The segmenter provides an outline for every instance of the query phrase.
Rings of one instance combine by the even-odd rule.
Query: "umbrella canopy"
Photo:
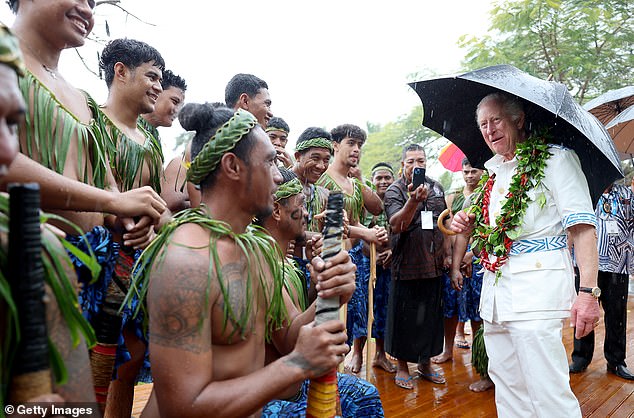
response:
[[[623,158],[626,158],[634,153],[634,106],[631,106],[613,119],[606,125],[606,129],[613,139],[616,147]]]
[[[634,86],[628,86],[626,87],[609,91],[586,103],[583,108],[591,113],[598,118],[600,122],[606,125],[619,114],[629,107],[634,105]]]
[[[454,144],[450,143],[441,150],[438,158],[442,165],[448,170],[453,172],[457,172],[462,170],[462,162],[466,155]]]
[[[588,183],[592,200],[595,204],[605,188],[617,179],[623,177],[619,157],[607,132],[600,122],[577,104],[562,84],[538,79],[510,65],[497,65],[458,75],[420,81],[408,84],[417,92],[423,104],[424,116],[423,124],[456,144],[466,155],[474,167],[480,167],[493,155],[484,140],[476,122],[475,111],[481,99],[491,93],[501,91],[517,96],[524,101],[527,129],[532,130],[544,127],[551,127],[552,142],[575,150],[579,158]]]

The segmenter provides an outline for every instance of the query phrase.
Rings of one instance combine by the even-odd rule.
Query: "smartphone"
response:
[[[415,190],[419,186],[425,183],[425,179],[426,169],[422,167],[416,167],[413,169],[412,182],[413,186],[413,190]]]

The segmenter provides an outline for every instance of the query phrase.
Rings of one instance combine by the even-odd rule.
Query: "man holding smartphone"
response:
[[[436,384],[445,384],[445,377],[431,367],[430,358],[442,352],[444,335],[442,306],[442,270],[444,264],[448,264],[449,242],[437,228],[436,221],[446,206],[443,187],[437,182],[425,176],[426,156],[423,148],[417,144],[410,144],[403,149],[402,160],[403,175],[388,188],[385,194],[385,210],[392,230],[392,281],[389,295],[385,350],[398,360],[395,382],[397,386],[407,389],[413,389],[412,378],[409,373],[408,362],[417,363],[417,372],[420,378]]]

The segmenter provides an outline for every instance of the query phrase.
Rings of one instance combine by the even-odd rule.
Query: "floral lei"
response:
[[[496,226],[490,226],[489,209],[491,191],[495,180],[495,174],[489,177],[486,171],[474,193],[475,198],[467,213],[475,214],[475,228],[473,232],[473,247],[480,249],[480,264],[488,270],[496,273],[496,285],[501,273],[501,268],[507,260],[512,243],[522,232],[520,227],[531,199],[527,196],[528,191],[538,186],[543,178],[547,160],[552,155],[548,152],[547,137],[547,131],[542,131],[533,135],[523,142],[517,145],[516,154],[518,165],[516,171],[511,180],[508,192],[505,196],[506,200],[502,206],[500,215],[496,219]],[[541,195],[538,202],[542,207],[545,203],[545,197]],[[496,260],[492,263],[489,258],[490,254],[496,255]]]

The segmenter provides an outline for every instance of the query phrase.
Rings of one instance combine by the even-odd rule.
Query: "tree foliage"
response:
[[[378,162],[389,162],[394,168],[396,172],[400,166],[401,154],[404,146],[411,143],[416,143],[422,145],[426,152],[428,160],[436,160],[439,151],[447,142],[430,130],[422,126],[422,106],[417,106],[407,115],[402,116],[395,121],[382,126],[374,124],[368,124],[368,137],[362,151],[361,166],[362,172],[369,177],[371,167]]]
[[[498,0],[491,11],[491,24],[488,34],[481,37],[463,36],[458,44],[467,50],[463,64],[467,70],[497,64],[508,63],[541,78],[550,78],[566,85],[580,103],[606,91],[634,83],[634,26],[632,22],[634,11],[634,3],[630,0],[522,0],[506,1]]]

